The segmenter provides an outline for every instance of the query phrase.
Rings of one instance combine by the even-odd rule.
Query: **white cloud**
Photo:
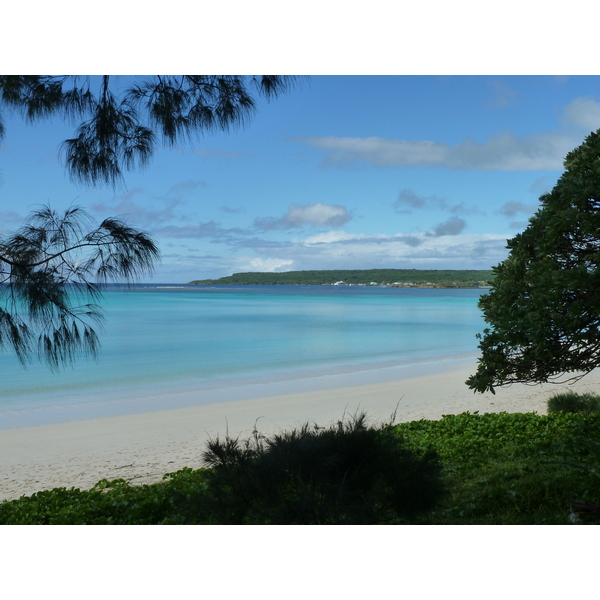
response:
[[[402,140],[373,137],[365,138],[312,137],[298,138],[294,140],[328,152],[324,164],[330,166],[341,166],[357,162],[362,162],[379,167],[421,167],[475,170],[562,170],[563,160],[566,154],[582,141],[579,135],[556,133],[549,133],[524,136],[517,136],[511,132],[505,132],[489,138],[483,143],[479,143],[472,139],[467,139],[455,146],[439,142],[416,140]]]
[[[267,272],[278,272],[291,270],[288,268],[283,267],[289,267],[293,264],[294,260],[283,260],[271,258],[265,259],[258,258],[250,261],[251,268],[252,271]]]
[[[317,227],[340,227],[351,220],[351,216],[347,209],[340,205],[330,205],[319,202],[312,205],[299,205],[294,203],[289,206],[288,211],[282,218],[260,218],[255,220],[255,227],[262,231],[267,231],[277,229],[287,230],[300,228],[304,226]]]
[[[305,245],[325,244],[345,241],[363,239],[369,237],[364,234],[349,234],[343,231],[331,231],[307,237],[301,242]]]
[[[567,107],[563,116],[567,122],[577,126],[582,127],[590,131],[594,131],[600,128],[600,102],[595,101],[592,97],[581,97],[573,100]]]
[[[409,140],[374,137],[295,137],[291,141],[306,144],[326,153],[324,166],[342,166],[354,163],[364,163],[378,167],[417,167],[444,168],[460,170],[497,170],[516,171],[539,170],[563,170],[563,161],[566,154],[579,145],[586,132],[600,128],[600,103],[590,97],[582,97],[574,100],[566,106],[563,115],[563,127],[549,132],[518,135],[510,131],[499,132],[481,143],[469,137],[454,145],[428,140]],[[512,97],[509,88],[497,88],[496,92],[503,103],[511,101]]]
[[[279,258],[283,258],[286,252],[293,261],[293,270],[310,269],[367,269],[379,266],[393,268],[472,269],[487,269],[503,260],[507,255],[505,235],[485,234],[464,234],[452,236],[429,236],[424,233],[413,235],[398,234],[393,236],[375,236],[357,235],[331,242],[297,244],[287,250],[280,248],[276,251]],[[271,251],[266,247],[261,253],[267,254]]]

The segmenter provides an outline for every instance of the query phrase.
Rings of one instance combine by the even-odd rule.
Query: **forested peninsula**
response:
[[[371,269],[369,270],[317,270],[293,271],[277,273],[255,272],[238,273],[217,279],[193,280],[189,284],[248,285],[381,285],[399,287],[463,288],[475,288],[487,286],[493,278],[493,270],[428,270],[406,269]]]

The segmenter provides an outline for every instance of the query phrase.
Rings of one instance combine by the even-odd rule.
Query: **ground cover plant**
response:
[[[139,486],[133,485],[122,479],[100,481],[90,490],[59,488],[38,492],[30,496],[24,496],[19,499],[0,503],[0,524],[29,524],[36,525],[75,524],[108,525],[194,524],[206,522],[209,517],[205,515],[199,521],[191,518],[188,504],[191,496],[195,497],[204,485],[206,470],[185,468],[175,473],[166,474],[162,482]]]
[[[600,418],[595,414],[556,412],[543,416],[532,413],[507,413],[446,415],[439,421],[419,421],[397,425],[397,430],[414,448],[427,447],[435,449],[442,459],[450,493],[443,505],[431,512],[425,522],[441,524],[565,524],[578,521],[580,517],[570,506],[575,501],[591,502],[600,496],[600,481],[592,475],[598,465],[593,453],[587,445],[588,440],[600,440]],[[573,467],[573,461],[590,468],[589,472]],[[585,522],[596,522],[593,518]]]
[[[598,523],[600,517],[577,507],[593,505],[600,496],[600,458],[594,451],[594,441],[600,442],[600,416],[589,412],[558,412],[543,416],[534,413],[450,414],[437,421],[422,420],[382,427],[348,423],[325,430],[302,428],[248,444],[231,439],[215,440],[205,451],[213,455],[211,468],[183,470],[166,475],[163,482],[135,487],[122,480],[100,481],[93,490],[57,489],[0,503],[0,524],[163,524],[363,522],[433,524],[543,524]],[[387,480],[384,470],[388,460],[404,471],[404,478],[392,469]],[[412,488],[419,479],[413,467],[420,465],[429,476]],[[281,470],[264,489],[257,489],[277,468]],[[398,478],[401,483],[395,506],[393,487]],[[313,480],[306,470],[309,465],[319,473]],[[248,461],[254,465],[246,471]]]

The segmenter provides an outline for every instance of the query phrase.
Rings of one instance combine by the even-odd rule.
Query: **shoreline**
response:
[[[575,384],[516,385],[498,389],[496,394],[475,394],[464,385],[464,380],[473,372],[475,361],[465,361],[449,370],[396,380],[333,388],[282,394],[271,396],[150,412],[4,430],[0,432],[0,500],[11,499],[56,487],[88,489],[100,480],[122,478],[132,483],[152,483],[161,480],[164,474],[186,467],[202,467],[201,454],[207,439],[226,435],[248,437],[255,427],[262,433],[269,434],[309,422],[324,427],[357,412],[364,411],[371,422],[386,422],[396,410],[396,422],[441,418],[445,414],[458,414],[462,412],[535,412],[546,415],[546,401],[554,393],[567,389],[584,392],[597,390],[600,383],[600,373],[591,373]]]
[[[14,408],[3,406],[0,411],[0,432],[13,429],[144,413],[284,395],[291,393],[308,392],[358,386],[389,381],[399,381],[419,375],[429,375],[442,371],[452,370],[459,364],[474,360],[475,352],[461,355],[440,356],[404,362],[398,361],[365,363],[327,368],[271,373],[267,376],[238,377],[212,380],[204,378],[186,379],[158,384],[124,385],[69,391],[45,393],[43,403],[36,398],[31,402]]]

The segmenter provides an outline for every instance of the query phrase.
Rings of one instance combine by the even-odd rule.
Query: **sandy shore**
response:
[[[497,394],[473,394],[463,383],[474,370],[474,363],[463,363],[445,372],[393,381],[318,391],[294,393],[255,399],[140,414],[0,431],[0,500],[11,499],[56,487],[90,488],[101,479],[123,478],[134,483],[148,483],[160,480],[164,474],[185,467],[201,467],[201,453],[208,438],[226,434],[248,436],[255,427],[265,434],[310,422],[323,427],[336,422],[345,415],[364,410],[372,421],[386,421],[397,408],[396,422],[439,418],[445,414],[457,414],[461,412],[535,412],[545,414],[547,397],[561,390],[596,391],[600,390],[600,372],[592,373],[573,385],[514,386],[497,390]]]

